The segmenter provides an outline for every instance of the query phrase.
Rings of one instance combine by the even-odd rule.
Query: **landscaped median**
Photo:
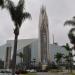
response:
[[[26,74],[20,74],[23,75],[38,75],[35,73],[28,73]]]

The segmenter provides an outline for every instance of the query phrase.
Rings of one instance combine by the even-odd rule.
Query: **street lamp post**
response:
[[[33,61],[34,65],[34,69],[35,69],[35,65],[36,59],[34,57]]]

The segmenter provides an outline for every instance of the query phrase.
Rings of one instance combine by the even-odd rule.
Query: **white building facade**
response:
[[[33,61],[35,59],[36,64],[37,64],[42,61],[40,61],[41,58],[38,57],[41,55],[39,54],[39,49],[41,49],[39,48],[39,40],[38,39],[21,39],[21,40],[18,40],[18,46],[17,46],[17,54],[21,52],[25,55],[24,60],[25,63],[28,63],[28,62],[31,63],[30,61]],[[3,46],[3,48],[1,47],[1,50],[3,49],[5,51],[4,54],[6,55],[4,56],[5,58],[4,58],[4,61],[5,61],[5,68],[9,68],[9,66],[11,62],[10,62],[10,57],[12,59],[12,54],[13,54],[14,41],[12,40],[8,40],[7,43]],[[62,53],[65,54],[65,55],[69,53],[62,47],[55,44],[49,44],[49,53],[48,54],[51,54],[49,55],[50,56],[49,60],[50,60],[50,62],[55,62],[54,56],[58,52],[58,53]],[[16,59],[16,64],[18,64],[21,63],[21,58],[19,56],[16,56],[17,59]],[[7,49],[9,47],[9,50]],[[30,51],[28,52],[28,51]],[[9,54],[7,55],[7,54]],[[7,59],[9,59],[7,60]],[[8,51],[7,50],[8,50]],[[6,51],[7,51],[7,52]],[[8,53],[7,53],[8,52]],[[11,55],[11,56],[10,56]],[[28,60],[28,61],[27,61]],[[25,61],[26,61],[26,62]]]

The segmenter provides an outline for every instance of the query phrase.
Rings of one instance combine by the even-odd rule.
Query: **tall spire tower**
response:
[[[50,60],[49,55],[49,34],[48,23],[48,19],[46,11],[46,9],[43,5],[40,11],[39,24],[39,31],[40,45],[40,51],[41,63],[44,64],[48,64],[49,58]]]

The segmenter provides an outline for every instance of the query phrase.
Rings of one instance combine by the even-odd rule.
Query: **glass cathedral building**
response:
[[[48,23],[48,19],[46,11],[46,8],[42,6],[41,11],[40,9],[39,24],[39,37],[38,38],[30,39],[19,39],[18,41],[17,50],[17,54],[20,52],[22,52],[24,55],[23,61],[24,63],[29,65],[31,62],[32,61],[35,59],[35,63],[38,64],[40,62],[43,64],[47,64],[49,62],[55,61],[54,58],[55,53],[59,52],[59,49],[61,53],[62,52],[66,54],[67,54],[66,50],[63,48],[55,44],[51,45],[49,42],[49,30]],[[5,55],[4,62],[5,60],[5,68],[9,68],[10,60],[11,59],[12,59],[13,50],[14,46],[14,41],[12,40],[8,40],[6,44],[4,45]],[[17,60],[16,58],[16,64],[20,63],[21,61],[20,57],[18,56],[16,56]],[[1,48],[2,50],[2,47]]]

